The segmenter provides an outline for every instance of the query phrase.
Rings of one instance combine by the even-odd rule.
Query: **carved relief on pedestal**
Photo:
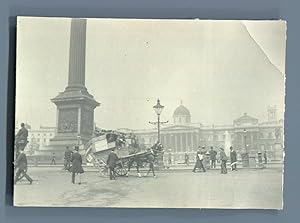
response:
[[[94,126],[93,119],[93,110],[89,110],[84,108],[82,108],[81,115],[81,133],[88,134],[88,135],[92,135],[93,131],[93,124]]]
[[[59,110],[58,127],[58,132],[60,133],[77,132],[78,126],[78,108],[67,108],[65,109],[61,109]]]

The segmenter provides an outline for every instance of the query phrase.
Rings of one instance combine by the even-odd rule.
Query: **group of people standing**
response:
[[[215,170],[216,166],[217,156],[218,152],[211,147],[210,146],[210,151],[206,151],[205,147],[203,145],[202,150],[199,146],[199,149],[196,154],[196,162],[194,167],[193,172],[196,172],[196,169],[203,170],[201,171],[206,172],[206,169],[204,164],[204,160],[206,155],[209,155],[210,161],[210,168]],[[227,174],[227,166],[226,166],[228,158],[223,148],[220,148],[219,160],[221,163],[221,174]],[[230,150],[230,151],[231,170],[237,170],[237,154],[231,145]]]

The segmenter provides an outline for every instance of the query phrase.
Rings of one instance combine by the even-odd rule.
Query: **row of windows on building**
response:
[[[39,137],[41,136],[48,137],[46,136],[50,137],[53,137],[54,135],[54,133],[29,133],[28,137],[31,138]]]
[[[218,135],[208,135],[202,137],[204,138],[199,140],[210,141],[224,141],[226,137],[225,134],[222,134]],[[260,139],[275,139],[275,134],[274,132],[262,133],[263,132],[259,133]],[[258,133],[252,133],[251,135],[247,134],[246,136],[247,138],[252,137],[254,141],[258,140]],[[241,134],[237,134],[237,139],[238,141],[242,141],[244,136],[242,133]],[[152,143],[156,141],[157,140],[156,137],[150,137],[149,139],[149,143]],[[230,134],[231,139],[233,139],[235,138],[235,134]]]
[[[54,133],[29,133],[28,137],[28,141],[31,143],[36,143],[41,144],[39,143],[47,144],[49,143],[49,139],[54,137]]]
[[[222,134],[218,135],[208,135],[204,137],[204,140],[210,141],[214,140],[217,141],[224,141],[226,137],[225,134]],[[276,139],[275,132],[269,132],[265,133],[261,132],[260,134],[259,132],[259,138],[262,139]],[[256,132],[250,134],[246,134],[246,137],[253,137],[254,140],[257,140],[258,136],[258,133],[254,133]],[[230,134],[231,139],[232,139],[236,136],[237,136],[239,140],[243,137],[245,136],[243,135],[245,134],[241,133],[236,135],[234,134]]]
[[[33,138],[29,139],[29,142],[34,143],[38,143],[42,142],[45,143],[49,142],[49,139],[43,138]]]

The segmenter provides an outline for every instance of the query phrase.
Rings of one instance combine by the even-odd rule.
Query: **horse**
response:
[[[139,177],[141,177],[140,170],[139,172],[139,167],[144,164],[149,164],[149,169],[146,174],[146,177],[152,170],[153,176],[155,176],[154,169],[154,164],[156,160],[159,153],[163,151],[163,147],[160,143],[156,143],[156,144],[149,148],[147,150],[145,154],[137,156],[133,156],[129,161],[128,165],[128,169],[127,176],[129,175],[131,167],[132,167],[133,163],[136,163],[137,172]],[[134,154],[133,152],[132,154]]]
[[[128,167],[127,174],[125,175],[129,176],[130,170],[133,164],[136,163],[136,167],[137,171],[139,177],[141,177],[141,175],[139,169],[139,168],[141,165],[142,164],[138,158],[134,156],[130,159],[129,159],[128,163]],[[137,145],[135,145],[131,147],[130,146],[130,150],[129,155],[132,155],[137,153],[140,152],[140,147]]]

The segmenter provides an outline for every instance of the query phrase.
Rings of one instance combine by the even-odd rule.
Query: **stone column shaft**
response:
[[[86,44],[86,20],[84,19],[72,19],[71,22],[70,39],[69,62],[69,67],[68,86],[71,87],[76,87],[85,86],[85,66]]]

